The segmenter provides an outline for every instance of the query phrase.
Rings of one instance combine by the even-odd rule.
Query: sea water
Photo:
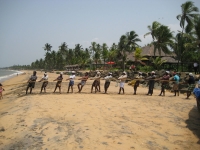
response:
[[[15,76],[19,75],[19,74],[23,73],[23,72],[15,70],[6,70],[0,69],[0,83]]]

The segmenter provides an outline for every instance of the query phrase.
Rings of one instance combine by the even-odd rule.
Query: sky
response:
[[[64,42],[66,42],[69,48],[74,48],[76,44],[81,44],[83,48],[89,48],[92,41],[100,44],[105,43],[110,47],[114,43],[118,43],[121,36],[133,30],[136,32],[141,40],[138,44],[144,46],[152,41],[152,39],[150,35],[144,38],[145,33],[149,32],[147,26],[152,24],[153,21],[157,21],[164,25],[166,25],[170,27],[172,31],[181,30],[179,23],[176,16],[181,13],[181,5],[187,1],[185,0],[0,0],[0,68],[15,65],[29,65],[37,59],[44,58],[45,52],[43,48],[46,43],[48,43],[52,46],[52,50],[58,51],[60,45]],[[200,9],[200,0],[192,0],[196,6]]]

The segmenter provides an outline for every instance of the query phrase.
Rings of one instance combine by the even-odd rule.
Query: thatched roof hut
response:
[[[147,58],[149,59],[151,57],[158,57],[158,56],[162,58],[162,60],[166,60],[166,63],[177,63],[178,61],[173,58],[177,55],[175,53],[167,54],[165,54],[162,50],[160,55],[158,51],[157,50],[154,56],[154,47],[152,44],[151,46],[149,45],[147,46],[141,48],[142,50],[141,56],[142,54],[142,56]],[[129,61],[133,61],[134,63],[135,59],[134,54],[132,53],[127,53],[127,60]]]

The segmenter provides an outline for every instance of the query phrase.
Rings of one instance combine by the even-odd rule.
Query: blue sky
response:
[[[52,45],[52,50],[57,51],[62,42],[66,42],[69,48],[74,48],[77,43],[81,44],[83,48],[88,48],[93,41],[101,44],[106,42],[109,47],[113,43],[117,44],[121,35],[133,30],[137,33],[142,41],[138,43],[141,47],[152,41],[151,36],[147,36],[144,40],[143,35],[148,32],[147,26],[152,24],[153,21],[157,21],[170,27],[174,31],[180,30],[179,22],[176,18],[177,14],[181,14],[181,4],[187,1],[183,0],[0,0],[0,67],[5,67],[15,65],[28,65],[37,59],[44,58],[45,53],[43,49],[44,45],[48,43]],[[200,9],[200,0],[193,0],[194,4]]]

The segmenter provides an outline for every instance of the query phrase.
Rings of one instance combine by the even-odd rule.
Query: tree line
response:
[[[92,63],[98,64],[99,62],[103,62],[104,64],[108,61],[113,61],[124,70],[127,59],[127,54],[132,53],[135,57],[136,60],[140,60],[142,57],[140,53],[137,53],[142,50],[138,44],[141,40],[139,39],[138,34],[134,31],[130,31],[120,37],[118,44],[113,43],[109,48],[106,43],[99,44],[93,41],[89,47],[84,49],[81,44],[76,44],[74,48],[69,48],[66,42],[61,43],[57,51],[53,50],[51,44],[47,43],[44,45],[43,49],[45,52],[45,58],[38,59],[29,65],[20,66],[18,65],[13,66],[10,68],[17,69],[21,68],[28,69],[39,69],[52,70],[54,69],[63,70],[65,65],[70,65],[77,64],[84,68]],[[144,35],[144,37],[151,35],[152,37],[152,42],[149,44],[154,46],[154,55],[158,51],[160,55],[162,50],[166,54],[175,53],[175,59],[178,60],[178,68],[180,63],[188,61],[199,61],[200,65],[200,16],[198,7],[196,7],[192,1],[187,1],[181,5],[181,13],[176,16],[180,23],[181,30],[174,37],[174,32],[167,26],[155,21],[150,25],[148,26],[149,32]],[[156,60],[152,60],[152,62]]]

